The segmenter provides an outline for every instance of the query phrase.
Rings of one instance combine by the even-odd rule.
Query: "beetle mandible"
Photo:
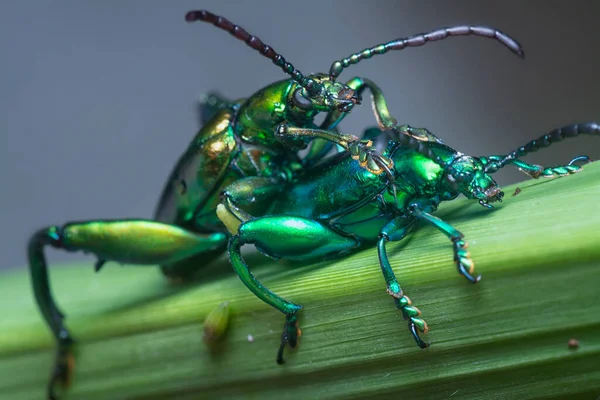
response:
[[[223,196],[230,211],[251,192],[255,201],[245,205],[245,212],[254,215],[263,215],[269,201],[280,195],[283,187],[324,158],[335,143],[350,151],[363,170],[376,175],[385,174],[390,180],[393,161],[387,156],[374,153],[371,141],[336,132],[338,124],[361,100],[362,93],[367,89],[371,92],[373,107],[379,130],[406,137],[420,143],[442,143],[437,137],[426,130],[398,124],[390,113],[382,91],[369,79],[356,77],[343,84],[336,80],[344,69],[363,60],[395,50],[418,46],[450,37],[472,35],[495,39],[522,58],[523,50],[515,40],[498,30],[480,26],[457,26],[394,40],[368,48],[332,63],[329,72],[305,76],[271,47],[228,20],[204,10],[187,12],[185,19],[189,22],[198,21],[208,22],[240,39],[281,68],[290,78],[273,83],[245,99],[230,102],[215,95],[209,96],[204,106],[204,124],[176,164],[161,195],[154,220],[128,219],[78,221],[40,229],[32,235],[27,250],[34,294],[38,305],[58,344],[57,356],[49,387],[49,398],[55,398],[54,385],[68,386],[73,368],[73,338],[64,325],[64,315],[58,308],[51,294],[44,251],[45,246],[71,251],[85,251],[99,258],[95,265],[96,272],[108,261],[132,264],[160,265],[164,274],[173,279],[184,279],[225,251],[230,234],[216,214],[217,206]],[[325,121],[318,127],[314,124],[314,118],[321,113],[326,113]],[[297,151],[312,145],[305,157],[299,158]],[[294,128],[304,129],[304,135],[287,133]]]

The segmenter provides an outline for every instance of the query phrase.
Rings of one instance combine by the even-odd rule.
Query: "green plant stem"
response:
[[[206,269],[195,283],[174,287],[154,268],[108,265],[97,275],[89,262],[50,268],[52,287],[69,327],[78,341],[76,372],[67,399],[183,399],[231,397],[266,399],[307,398],[353,398],[484,399],[581,398],[596,399],[600,394],[600,163],[593,162],[576,175],[550,180],[533,180],[506,188],[505,201],[490,212],[473,201],[460,199],[443,206],[438,215],[464,233],[482,282],[471,286],[454,271],[450,241],[433,229],[425,226],[401,243],[389,245],[390,261],[403,288],[429,324],[431,348],[419,350],[387,291],[378,266],[375,247],[333,262],[308,265],[271,261],[257,254],[246,257],[258,277],[275,292],[305,306],[299,321],[303,332],[298,351],[286,353],[286,365],[276,366],[275,357],[285,318],[255,298],[234,274],[225,258]],[[0,274],[0,399],[43,399],[54,355],[53,341],[34,303],[26,269]],[[210,311],[224,301],[230,301],[231,319],[227,337],[211,350],[202,342],[202,322]],[[567,348],[571,337],[579,340],[579,349]],[[512,197],[517,185],[522,192]]]

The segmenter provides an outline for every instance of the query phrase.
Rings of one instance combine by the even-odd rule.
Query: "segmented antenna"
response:
[[[503,157],[501,160],[487,164],[485,171],[487,173],[493,173],[507,165],[512,161],[549,146],[564,139],[578,136],[582,134],[593,135],[600,135],[600,124],[593,122],[587,122],[589,123],[574,124],[555,129],[547,134],[529,142]],[[584,158],[577,157],[570,162],[586,161]]]
[[[480,36],[497,40],[520,57],[524,59],[524,51],[519,43],[508,35],[496,29],[483,26],[474,26],[463,25],[447,28],[443,28],[427,33],[415,35],[407,38],[398,39],[369,48],[353,54],[348,57],[338,61],[333,62],[330,68],[329,74],[332,80],[338,77],[344,69],[365,59],[369,59],[374,55],[384,54],[391,50],[401,50],[407,47],[416,47],[421,46],[429,42],[438,41],[453,36],[467,36],[469,35]]]
[[[264,56],[271,60],[295,81],[307,90],[312,97],[319,94],[321,90],[321,85],[316,83],[313,79],[307,78],[281,55],[276,52],[273,48],[263,43],[260,38],[249,34],[248,32],[239,26],[234,24],[225,18],[214,14],[205,10],[195,10],[187,13],[184,19],[188,22],[192,22],[199,21],[211,23],[215,26],[228,32],[236,38],[243,41],[250,47],[254,49]]]

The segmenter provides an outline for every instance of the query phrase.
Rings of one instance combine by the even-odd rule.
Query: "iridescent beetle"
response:
[[[53,388],[56,383],[67,386],[73,366],[72,346],[74,341],[63,323],[64,316],[57,307],[51,294],[43,248],[49,246],[70,251],[87,251],[99,257],[94,269],[99,270],[106,260],[131,264],[160,265],[164,274],[175,279],[185,279],[224,251],[231,236],[215,212],[222,198],[225,216],[235,202],[252,193],[256,199],[243,210],[250,215],[264,215],[270,200],[281,195],[280,188],[290,184],[324,158],[335,143],[346,148],[367,173],[392,177],[393,161],[388,156],[374,153],[371,141],[338,133],[336,129],[340,121],[358,104],[365,89],[371,91],[373,107],[380,130],[421,143],[442,143],[437,137],[426,130],[398,124],[389,112],[386,101],[380,89],[369,79],[355,77],[345,84],[335,81],[345,68],[373,56],[454,36],[474,35],[495,39],[522,58],[523,52],[519,44],[504,33],[488,27],[457,26],[384,43],[361,51],[332,64],[329,73],[305,76],[273,49],[228,20],[206,11],[191,11],[186,16],[186,20],[209,22],[227,31],[271,60],[292,78],[273,83],[248,98],[232,102],[210,95],[205,105],[205,123],[176,165],[161,196],[154,220],[126,219],[73,222],[41,229],[33,235],[29,243],[28,252],[34,292],[39,307],[58,343],[58,354],[50,385],[49,397],[54,397]],[[313,121],[316,115],[324,112],[327,116],[318,130]],[[306,147],[312,146],[306,156],[299,158],[297,151]],[[288,134],[289,129],[304,129],[304,135]]]
[[[282,364],[285,345],[297,346],[299,333],[297,314],[303,307],[282,298],[262,285],[252,274],[241,256],[240,249],[243,244],[252,244],[263,254],[276,259],[303,260],[337,258],[363,247],[377,245],[379,262],[389,293],[409,324],[409,329],[420,348],[428,347],[418,333],[427,333],[427,325],[400,286],[389,263],[385,248],[386,242],[403,240],[419,220],[431,224],[451,239],[455,264],[459,273],[473,283],[477,283],[481,276],[473,276],[474,264],[469,255],[463,234],[447,223],[432,215],[441,202],[455,199],[460,193],[470,199],[476,199],[483,207],[492,208],[492,202],[502,201],[504,194],[490,175],[510,163],[533,178],[563,176],[580,171],[581,167],[577,163],[591,161],[585,156],[578,156],[565,165],[546,167],[522,162],[519,158],[564,139],[582,134],[600,135],[600,125],[592,122],[567,126],[552,131],[508,154],[473,158],[439,142],[423,142],[407,135],[397,135],[396,140],[389,141],[383,155],[391,160],[391,167],[383,174],[375,174],[363,168],[346,152],[330,157],[317,167],[309,169],[299,179],[280,190],[280,194],[262,216],[251,216],[240,208],[257,201],[248,190],[234,202],[226,202],[218,206],[218,214],[233,235],[229,242],[229,254],[232,265],[243,282],[256,296],[285,315],[285,323],[277,358],[277,363]],[[320,133],[326,137],[330,132],[282,126],[281,131],[299,137]],[[345,147],[357,138],[341,133],[341,145]]]

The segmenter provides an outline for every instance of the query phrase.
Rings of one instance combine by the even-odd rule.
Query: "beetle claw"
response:
[[[428,331],[428,327],[426,323],[422,319],[418,318],[411,318],[409,322],[409,329],[418,346],[422,349],[429,347],[429,343],[427,343],[420,337],[419,332],[426,334]]]
[[[63,389],[67,389],[71,386],[73,372],[75,363],[75,359],[72,347],[74,343],[71,342],[67,343],[60,343],[54,368],[49,384],[48,391],[48,396],[50,400],[58,400],[59,397],[57,396],[56,391],[57,386]]]
[[[285,363],[285,361],[283,358],[283,352],[287,343],[292,348],[297,348],[298,344],[298,339],[301,335],[301,331],[298,326],[297,317],[294,313],[290,315],[286,315],[286,321],[284,325],[283,333],[281,339],[281,343],[277,355],[277,364],[281,365]]]

